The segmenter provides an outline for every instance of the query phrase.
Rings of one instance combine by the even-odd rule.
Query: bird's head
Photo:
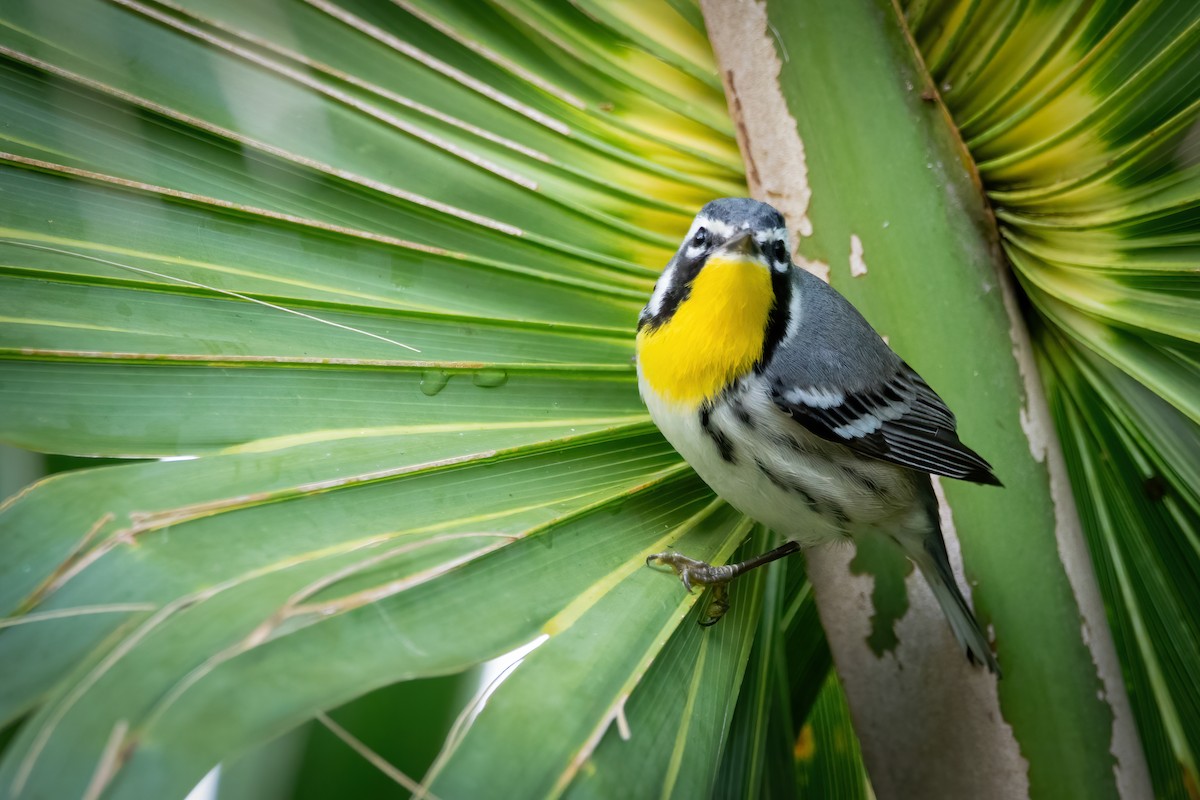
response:
[[[649,390],[672,402],[691,407],[711,399],[758,365],[764,364],[782,333],[790,306],[791,265],[783,217],[771,206],[746,198],[727,198],[710,202],[698,213],[684,241],[661,275],[638,324],[637,357],[640,372]]]
[[[708,203],[697,214],[681,245],[660,276],[650,299],[639,318],[639,328],[657,328],[672,318],[680,308],[692,298],[693,289],[705,270],[740,265],[744,268],[731,272],[721,284],[735,283],[735,288],[744,283],[754,284],[739,287],[748,292],[769,291],[780,282],[771,276],[784,276],[792,266],[785,223],[780,213],[771,206],[748,198],[722,198]]]

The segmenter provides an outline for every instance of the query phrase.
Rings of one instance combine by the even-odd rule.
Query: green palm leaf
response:
[[[200,458],[100,468],[48,478],[0,504],[0,796],[180,797],[219,761],[229,765],[228,788],[286,797],[308,720],[383,687],[418,687],[521,648],[521,663],[462,706],[425,779],[433,797],[558,795],[871,794],[801,565],[778,565],[736,585],[730,619],[706,633],[693,624],[700,612],[674,581],[643,568],[645,555],[671,546],[716,561],[765,549],[769,536],[716,500],[648,423],[631,367],[633,319],[696,207],[715,196],[746,193],[742,164],[700,11],[691,2],[601,3],[321,0],[276,4],[197,0],[78,0],[72,4],[9,2],[0,17],[0,439],[32,450],[95,456]],[[1026,294],[1035,345],[1157,794],[1182,798],[1197,785],[1199,632],[1192,618],[1200,554],[1196,235],[1200,16],[1190,3],[911,2],[903,14],[993,202],[1005,252]],[[872,134],[829,124],[855,107],[876,115],[890,103],[876,65],[857,57],[810,94],[804,79],[831,61],[836,38],[814,36],[825,9],[767,4],[792,114],[801,106],[814,186],[868,185],[901,210],[864,238],[879,294],[833,277],[904,348],[937,352],[902,310],[920,298],[909,275],[877,268],[885,252],[908,264],[930,250],[921,221],[954,214],[954,200],[927,164],[855,155]],[[1032,669],[1039,625],[1006,594],[1004,540],[982,536],[1002,508],[1037,519],[1042,473],[1019,469],[1030,508],[990,501],[971,488],[950,490],[981,609],[1002,628],[1001,659],[1017,668],[1000,690],[1043,787],[1046,754],[1065,744],[1028,738],[1045,706]],[[841,268],[865,193],[824,192],[804,254]],[[930,272],[938,296],[969,297],[976,275]],[[944,353],[927,361],[936,384],[967,395]],[[987,437],[984,421],[1009,397],[982,397],[963,423]],[[905,207],[921,185],[942,205]],[[1020,441],[999,460],[1021,466],[1030,458]],[[871,174],[910,175],[890,188]]]
[[[972,14],[975,4],[953,3],[926,16],[909,11],[914,30],[975,159],[999,220],[1004,248],[1031,302],[1036,346],[1145,748],[1156,792],[1161,797],[1191,797],[1200,783],[1196,754],[1200,748],[1200,693],[1191,677],[1200,667],[1200,631],[1194,621],[1196,575],[1200,575],[1200,484],[1198,478],[1200,285],[1197,261],[1200,155],[1195,139],[1200,108],[1200,10],[1192,3],[1001,4]]]
[[[451,736],[428,778],[435,796],[479,793],[485,775],[518,794],[563,791],[587,760],[589,780],[630,779],[605,733],[631,724],[642,740],[663,709],[689,709],[669,747],[673,786],[689,796],[711,785],[728,717],[758,610],[750,581],[731,625],[709,638],[684,621],[695,599],[644,566],[645,555],[676,543],[705,558],[727,559],[747,532],[746,523],[716,501],[649,425],[633,384],[630,329],[654,274],[696,206],[715,194],[740,193],[740,166],[703,37],[666,5],[602,29],[576,8],[428,4],[176,5],[96,2],[54,8],[6,6],[0,38],[7,119],[1,185],[10,198],[3,217],[4,438],[38,450],[124,456],[207,454],[196,460],[101,469],[48,480],[4,505],[3,660],[12,666],[0,697],[6,724],[25,718],[0,767],[4,794],[180,795],[211,766],[378,686],[457,671],[530,642],[539,643],[464,729]],[[641,780],[661,782],[664,759],[645,757]],[[534,768],[505,754],[540,751]],[[577,663],[590,663],[588,687],[579,688]]]

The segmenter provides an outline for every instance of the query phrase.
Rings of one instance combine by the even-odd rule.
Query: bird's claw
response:
[[[691,593],[694,586],[712,587],[712,595],[704,618],[699,624],[705,627],[715,624],[729,610],[728,593],[728,584],[730,577],[723,574],[723,569],[695,559],[690,558],[674,551],[668,551],[648,556],[646,560],[647,565],[653,567],[668,567],[674,571],[687,591]]]
[[[712,575],[713,568],[710,564],[690,558],[674,551],[667,551],[648,556],[646,560],[647,565],[653,567],[668,567],[678,576],[686,589],[691,592],[694,585],[707,586],[721,581],[713,580]]]

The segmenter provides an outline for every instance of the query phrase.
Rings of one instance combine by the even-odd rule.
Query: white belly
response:
[[[715,492],[740,511],[802,545],[810,546],[853,535],[869,527],[900,535],[907,526],[917,495],[916,474],[887,463],[859,458],[845,448],[814,436],[777,408],[770,399],[765,386],[752,376],[743,381],[741,390],[715,403],[705,419],[699,410],[668,404],[655,394],[639,376],[640,390],[652,417],[666,438]]]

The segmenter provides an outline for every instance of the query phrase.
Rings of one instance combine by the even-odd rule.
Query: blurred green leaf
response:
[[[795,745],[798,787],[797,792],[800,797],[834,797],[845,800],[874,798],[862,760],[846,699],[835,676],[831,673],[821,685],[811,713],[801,729]]]
[[[579,779],[568,789],[568,796],[605,798],[629,793],[667,797],[710,796],[727,738],[758,619],[770,612],[760,602],[765,573],[760,571],[732,584],[730,591],[731,611],[719,626],[704,629],[698,625],[707,607],[707,598],[700,601],[648,669],[636,692],[622,705],[615,724],[610,726],[590,759],[581,766]],[[760,527],[732,557],[736,561],[749,558],[767,549],[768,535]],[[680,688],[687,692],[681,704]],[[819,628],[809,633],[820,636]]]
[[[5,612],[0,720],[27,718],[0,763],[3,794],[179,796],[215,763],[226,759],[231,789],[264,786],[265,764],[287,764],[287,752],[253,749],[372,690],[404,695],[404,680],[436,680],[532,641],[540,642],[444,751],[435,789],[488,774],[513,786],[565,787],[626,702],[640,708],[637,687],[653,662],[685,664],[698,641],[713,641],[704,702],[732,705],[750,641],[745,627],[667,646],[694,602],[674,580],[644,569],[644,556],[676,542],[702,558],[728,558],[748,525],[713,497],[650,426],[633,384],[631,333],[638,309],[696,206],[717,194],[741,193],[741,166],[703,32],[665,2],[597,22],[606,9],[514,4],[313,2],[286,5],[83,1],[68,7],[19,2],[0,10],[0,138],[0,436],[39,451],[121,456],[204,455],[199,460],[112,467],[49,479],[0,506],[4,537],[0,602]],[[678,753],[676,767],[702,792],[724,734],[717,728]],[[511,732],[557,681],[557,727],[525,725],[521,742]],[[386,756],[393,754],[350,705],[329,714]],[[563,665],[589,653],[589,690],[577,691]],[[673,685],[652,690],[653,707],[684,707]],[[532,772],[503,753],[544,752]],[[738,614],[755,614],[752,580]],[[494,761],[487,773],[457,766]]]
[[[461,708],[469,700],[482,675],[478,669],[466,673],[405,682],[378,689],[328,714],[332,723],[345,731],[392,768],[418,782],[436,757],[440,746],[452,729]],[[301,768],[295,771],[295,790],[289,795],[300,800],[315,800],[349,794],[362,798],[391,798],[407,796],[401,787],[324,724],[309,725]]]
[[[645,554],[673,546],[710,560],[731,557],[750,524],[715,499],[650,427],[629,364],[635,315],[697,206],[717,195],[745,194],[741,163],[699,10],[690,2],[630,3],[438,0],[240,3],[223,0],[80,0],[66,5],[18,0],[0,11],[0,439],[33,450],[94,456],[203,455],[195,461],[133,464],[54,476],[0,504],[1,796],[177,797],[222,761],[222,796],[323,796],[355,786],[400,791],[312,718],[322,711],[414,778],[444,744],[430,781],[442,798],[491,792],[607,796],[624,789],[691,797],[727,792],[870,794],[802,568],[781,564],[736,585],[730,618],[711,631],[693,625],[703,600],[642,566]],[[1179,797],[1195,783],[1197,633],[1191,625],[1200,509],[1197,419],[1197,11],[1190,3],[1013,3],[908,3],[913,32],[979,165],[1013,265],[1043,320],[1036,339],[1158,793]],[[423,691],[484,660],[539,643],[446,738],[445,692],[409,747],[387,727]],[[876,307],[900,347],[914,334]],[[840,132],[830,127],[817,171],[836,154]],[[836,249],[809,255],[844,263],[844,236]],[[738,553],[764,549],[761,530]]]
[[[1200,392],[1200,247],[1200,7],[1193,2],[1078,3],[908,3],[909,21],[976,162],[999,222],[1005,251],[1032,303],[1028,309],[1034,340],[1157,796],[1190,799],[1199,791],[1196,674],[1200,669],[1200,638],[1190,615],[1200,569]]]
[[[303,791],[306,784],[297,778],[310,736],[316,732],[314,723],[309,723],[267,743],[251,749],[214,769],[204,780],[215,780],[217,800],[284,800],[293,796],[296,791]],[[359,779],[372,782],[378,780],[379,772],[368,765],[372,772],[368,777],[359,765],[367,763],[360,758],[349,767],[354,771],[351,775],[341,774],[341,779],[347,788],[357,785]]]

